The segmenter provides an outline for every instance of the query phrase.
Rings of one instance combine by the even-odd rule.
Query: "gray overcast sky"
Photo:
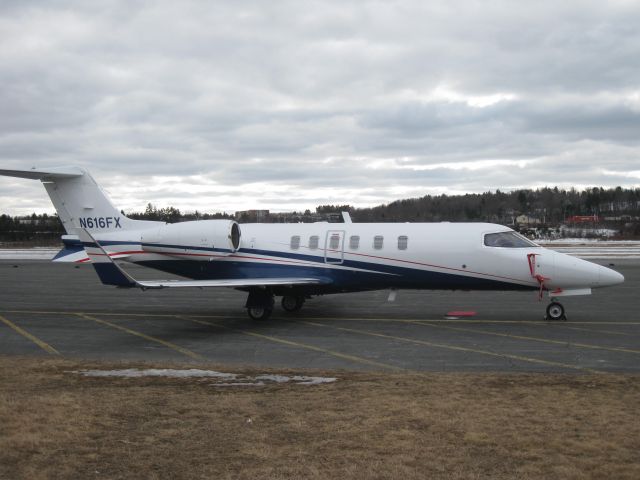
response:
[[[276,211],[311,208],[319,204],[340,203],[367,206],[428,193],[457,193],[558,185],[562,187],[640,186],[640,2],[631,1],[351,1],[66,1],[2,1],[0,5],[0,165],[7,169],[77,164],[88,167],[121,209],[141,210],[147,202],[189,210],[224,211],[263,207]],[[40,183],[0,177],[0,212],[15,214],[54,211]]]

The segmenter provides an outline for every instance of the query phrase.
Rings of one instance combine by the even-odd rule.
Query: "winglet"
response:
[[[78,236],[98,275],[103,284],[121,287],[140,287],[140,284],[117,265],[96,239],[83,227],[78,230]]]

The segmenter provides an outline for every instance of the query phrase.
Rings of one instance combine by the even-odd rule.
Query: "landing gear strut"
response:
[[[269,318],[273,310],[274,300],[272,292],[270,290],[256,289],[252,289],[249,293],[246,303],[247,312],[250,318],[254,320],[264,321]]]
[[[288,312],[293,312],[297,311],[301,309],[305,301],[305,297],[300,295],[286,295],[282,297],[281,305],[283,309]]]
[[[558,302],[554,300],[547,306],[545,319],[548,320],[558,321],[561,320],[566,320],[565,311],[563,305]]]

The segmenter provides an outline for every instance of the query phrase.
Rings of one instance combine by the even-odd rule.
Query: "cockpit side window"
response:
[[[524,248],[537,247],[537,245],[524,237],[515,232],[511,231],[512,232],[502,232],[485,234],[484,239],[484,245],[490,247],[515,248]]]

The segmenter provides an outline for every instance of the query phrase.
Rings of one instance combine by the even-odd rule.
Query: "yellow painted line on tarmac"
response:
[[[196,360],[206,360],[206,358],[192,351],[167,341],[121,326],[105,320],[96,318],[90,315],[82,313],[75,313],[76,316],[88,320],[111,327],[146,340],[160,344]]]
[[[549,326],[555,328],[565,328],[575,330],[623,336],[631,335],[627,332],[620,332],[608,330],[593,329],[577,327],[571,326],[580,324],[593,325],[617,325],[621,326],[630,325],[640,325],[640,322],[581,322],[559,323],[551,321],[514,321],[492,320],[469,320],[459,319],[455,320],[445,319],[404,319],[382,318],[371,318],[325,317],[300,317],[299,320],[320,321],[328,320],[337,321],[386,322],[393,322],[411,324],[426,322],[437,324],[475,324],[479,325],[486,324],[534,325],[539,326]]]
[[[319,321],[329,320],[340,321],[350,321],[393,322],[406,323],[427,321],[433,323],[438,323],[479,324],[511,324],[520,325],[524,324],[547,325],[551,323],[547,321],[502,320],[437,319],[411,318],[367,317],[284,317],[273,316],[274,320],[288,320],[298,318],[302,320]],[[30,310],[0,310],[0,313],[21,314],[45,314],[56,315],[61,314],[76,315],[81,314],[107,316],[156,317],[176,318],[177,314],[149,313],[107,312],[52,311]],[[611,326],[640,325],[640,322],[629,321],[623,322],[588,321],[569,321],[567,325],[609,325]],[[188,315],[192,318],[235,319],[247,319],[245,315],[208,315]],[[557,326],[566,326],[564,324]]]
[[[337,321],[349,321],[372,322],[382,322],[411,323],[422,321],[427,321],[435,323],[461,323],[484,324],[528,324],[545,325],[549,323],[546,321],[531,321],[491,320],[448,319],[428,319],[406,318],[372,317],[300,317],[301,320],[318,321],[328,320]],[[295,317],[290,317],[286,319],[297,318]]]
[[[213,322],[196,319],[191,316],[180,316],[176,315],[175,318],[181,318],[195,323],[212,326],[218,328],[250,336],[267,340],[273,342],[299,348],[327,354],[343,360],[347,360],[356,363],[407,373],[421,373],[415,371],[367,359],[362,357],[346,354],[323,348],[299,342],[293,341],[249,331],[230,327]]]
[[[451,350],[467,352],[508,359],[550,366],[601,374],[606,372],[570,364],[510,354],[506,354],[454,345],[438,343],[415,339],[384,334],[364,330],[341,327],[320,323],[305,321],[295,323],[302,323],[314,326],[329,328],[354,333],[416,344],[426,346]]]
[[[575,327],[562,324],[555,324],[551,323],[550,325],[554,328],[562,328],[579,331],[583,331],[595,333],[599,333],[613,335],[624,336],[628,336],[630,333],[606,330],[596,329],[592,329],[579,327]]]
[[[433,323],[456,324],[502,324],[525,325],[553,325],[553,321],[537,321],[515,320],[486,320],[478,319],[474,320],[468,319],[449,319],[399,318],[377,317],[299,317],[300,320],[319,321],[329,320],[336,321],[389,322],[408,323],[421,322],[425,321]],[[607,322],[585,321],[573,321],[567,323],[570,325],[631,325],[640,325],[640,322]],[[289,317],[286,319],[295,319],[298,317]],[[561,324],[560,326],[565,326],[565,324]]]
[[[608,347],[596,345],[543,338],[495,332],[479,331],[481,330],[459,327],[445,326],[426,321],[409,322],[418,325],[428,326],[433,328],[450,330],[452,331],[467,332],[482,335],[493,336],[513,339],[518,340],[532,341],[544,343],[590,349],[636,354],[640,354],[640,350],[621,347]]]
[[[146,318],[154,317],[165,318],[176,318],[177,314],[151,313],[140,313],[118,312],[94,312],[72,311],[52,311],[30,310],[0,310],[0,313],[48,315],[71,315],[75,316],[80,315],[119,316],[137,317]],[[246,319],[247,315],[194,315],[195,318],[235,319]]]
[[[45,342],[28,332],[23,329],[6,318],[0,315],[0,321],[2,322],[19,334],[26,338],[34,343],[42,349],[50,354],[59,355],[59,352],[54,348]]]

